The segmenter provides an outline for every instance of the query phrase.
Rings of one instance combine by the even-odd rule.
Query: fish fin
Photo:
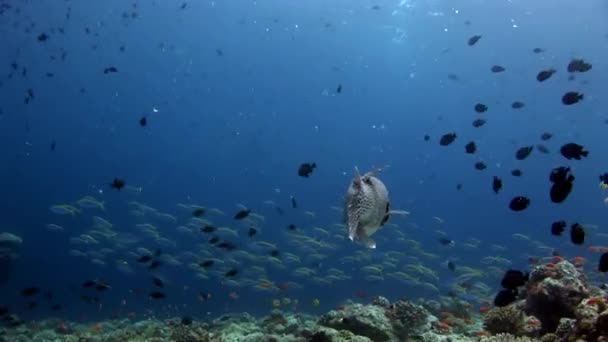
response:
[[[353,182],[354,182],[358,185],[362,184],[361,183],[361,175],[357,166],[355,166],[354,169],[354,173]]]
[[[352,241],[354,241],[356,236],[357,236],[358,222],[354,222],[356,223],[349,223],[349,239]]]
[[[366,247],[370,249],[375,249],[376,247],[376,242],[372,239],[366,236],[360,240],[362,244]]]

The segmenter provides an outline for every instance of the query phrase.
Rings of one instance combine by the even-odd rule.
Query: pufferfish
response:
[[[347,191],[344,214],[350,240],[359,242],[369,248],[376,248],[376,243],[370,237],[386,223],[389,219],[391,214],[399,214],[406,215],[410,213],[399,210],[391,210],[388,195],[388,190],[382,181],[376,177],[374,171],[368,172],[361,176],[356,166],[353,179]]]

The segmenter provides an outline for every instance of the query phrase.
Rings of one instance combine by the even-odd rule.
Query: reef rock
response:
[[[333,310],[322,316],[319,321],[320,325],[338,330],[347,330],[351,332],[355,335],[363,336],[367,337],[373,341],[381,342],[390,341],[397,341],[398,339],[393,335],[391,323],[383,308],[375,305],[352,304],[344,306],[342,310]]]

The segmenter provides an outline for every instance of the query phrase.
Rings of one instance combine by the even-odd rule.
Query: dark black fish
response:
[[[447,146],[454,142],[457,136],[455,133],[446,133],[448,134],[444,134],[440,139],[440,142],[439,142],[441,146]]]
[[[523,175],[523,172],[522,171],[518,169],[515,169],[511,171],[511,174],[516,177],[519,177]]]
[[[161,264],[161,262],[157,260],[154,261],[150,264],[148,268],[150,269],[154,269],[158,268]]]
[[[439,237],[439,239],[438,240],[441,245],[446,246],[451,246],[455,245],[455,244],[454,240],[444,237]]]
[[[467,42],[468,45],[471,46],[475,45],[481,38],[483,36],[479,35],[475,35],[471,37],[470,37]]]
[[[570,160],[574,159],[577,160],[581,160],[582,157],[587,157],[589,152],[585,150],[583,146],[575,143],[568,143],[564,145],[560,148],[561,155],[562,154],[566,159]]]
[[[511,105],[512,108],[515,109],[520,109],[524,107],[525,105],[526,104],[520,101],[514,101]]]
[[[497,195],[503,186],[503,182],[502,181],[499,177],[495,176],[493,177],[492,188],[493,190]]]
[[[293,209],[297,208],[297,204],[294,196],[291,196],[291,202],[292,208],[295,208]]]
[[[608,252],[601,254],[601,256],[598,265],[598,271],[604,273],[604,272],[608,272]]]
[[[278,257],[280,256],[280,252],[278,250],[274,250],[270,252],[270,255],[273,257]]]
[[[473,121],[472,124],[473,127],[478,128],[482,126],[486,123],[486,120],[484,119],[477,119]]]
[[[187,6],[187,2],[185,2],[180,5],[180,9],[182,9],[182,10],[186,8]]]
[[[518,291],[514,290],[503,289],[497,294],[494,300],[494,305],[497,307],[503,307],[508,305],[516,301],[517,299],[517,292]]]
[[[111,288],[112,287],[108,284],[100,282],[96,282],[96,284],[95,289],[100,292],[102,292],[107,290]]]
[[[218,244],[217,243],[216,247],[221,248],[225,250],[230,251],[235,250],[237,247],[233,243],[229,242],[222,242]]]
[[[509,207],[512,211],[516,211],[517,212],[522,211],[528,208],[530,204],[531,200],[523,196],[515,196],[511,201],[509,205]]]
[[[500,73],[505,71],[506,69],[503,67],[499,65],[495,65],[491,67],[491,71],[494,73]]]
[[[251,237],[252,237],[257,234],[257,230],[255,228],[251,227],[252,228],[249,228],[248,232],[248,236]]]
[[[82,283],[82,287],[85,288],[91,288],[95,286],[96,284],[96,282],[94,281],[86,281]]]
[[[43,34],[38,35],[37,40],[42,42],[47,41],[49,37],[46,33],[41,33]]]
[[[159,278],[158,277],[154,277],[153,280],[154,285],[157,287],[162,287],[164,286],[164,282]]]
[[[196,208],[198,209],[193,210],[192,215],[194,217],[200,217],[205,214],[205,209],[201,208]]]
[[[565,228],[567,225],[565,221],[561,220],[559,221],[553,222],[551,226],[551,234],[556,236],[560,236],[565,230]]]
[[[114,179],[111,184],[110,182],[110,187],[118,191],[119,191],[125,187],[126,183],[123,179],[115,178]]]
[[[537,54],[544,52],[544,49],[540,48],[536,47],[538,48],[534,48],[532,51]]]
[[[211,244],[215,244],[219,242],[219,238],[216,236],[215,236],[211,238],[207,241]]]
[[[289,224],[287,227],[287,229],[291,231],[295,231],[297,228],[295,224]]]
[[[38,287],[27,287],[23,289],[22,289],[21,293],[22,295],[27,297],[36,295],[40,293],[41,289]]]
[[[157,291],[149,294],[149,297],[153,299],[162,299],[166,298],[166,295],[164,293]]]
[[[51,151],[55,151],[56,146],[56,142],[54,141],[52,141],[51,144]]]
[[[527,158],[533,150],[535,148],[532,146],[526,146],[519,148],[516,152],[516,159],[519,160],[523,160]]]
[[[211,233],[215,231],[216,229],[216,227],[211,225],[206,225],[205,227],[201,228],[201,232],[206,233]]]
[[[541,136],[541,140],[545,141],[550,140],[553,136],[553,134],[548,132],[543,132]]]
[[[562,97],[562,103],[565,105],[572,105],[577,103],[584,98],[584,94],[572,91],[565,93]]]
[[[568,196],[572,190],[573,186],[573,182],[575,178],[570,172],[570,167],[557,167],[552,170],[550,176],[550,180],[553,184],[550,190],[550,197],[553,203],[560,203],[564,201]]]
[[[183,316],[181,320],[181,324],[185,326],[189,326],[191,325],[193,321],[192,318],[191,318],[187,316]]]
[[[543,70],[538,73],[536,77],[537,81],[539,82],[543,82],[550,78],[556,71],[555,69],[550,69],[546,70]]]
[[[336,89],[336,93],[340,94],[342,91],[342,86],[343,85],[339,84]]]
[[[468,154],[473,154],[476,152],[477,148],[475,142],[471,141],[465,145],[465,152]]]
[[[591,64],[586,62],[582,59],[574,59],[568,64],[567,71],[571,73],[578,72],[586,72],[592,69],[592,65]]]
[[[161,249],[157,249],[154,253],[155,258],[156,257],[160,257],[162,255],[162,251]]]
[[[459,182],[456,186],[457,191],[460,191],[462,189],[463,185],[460,183]]]
[[[479,113],[483,113],[487,111],[488,109],[487,105],[481,103],[477,103],[474,107],[475,112]]]
[[[213,266],[214,262],[213,260],[207,260],[205,261],[200,263],[200,266],[204,268],[207,268]]]
[[[427,134],[425,135],[424,136],[424,141],[429,141],[430,140],[430,136]]]
[[[480,161],[474,164],[475,169],[481,171],[485,170],[487,167],[485,163]]]
[[[545,145],[541,144],[537,144],[536,147],[536,149],[540,152],[544,154],[549,154],[550,152],[548,148]]]
[[[575,223],[571,225],[571,229],[570,234],[572,244],[581,245],[584,243],[585,237],[585,232],[583,228],[580,224],[576,223]]]
[[[152,257],[148,255],[146,255],[139,257],[137,260],[137,262],[142,263],[146,263],[152,260]]]
[[[234,216],[234,219],[239,220],[241,220],[247,217],[251,212],[251,210],[247,209],[245,210],[241,210],[237,212]]]
[[[117,68],[112,66],[105,68],[103,72],[105,74],[114,73],[118,72]]]
[[[0,317],[4,316],[5,315],[9,312],[9,308],[8,307],[4,305],[0,305]]]
[[[51,310],[53,311],[57,311],[61,310],[61,305],[59,304],[53,304],[55,305],[51,306]]]
[[[147,118],[148,117],[144,116],[140,118],[139,122],[140,126],[145,127],[147,124]]]
[[[454,262],[452,261],[448,261],[447,263],[447,267],[449,271],[455,272],[456,268],[456,266]]]
[[[225,277],[233,277],[237,275],[238,274],[238,270],[236,269],[232,269],[230,270],[225,273]]]
[[[501,286],[505,289],[514,290],[526,284],[529,279],[529,274],[521,271],[517,270],[510,269],[505,272],[501,281]]]
[[[298,171],[298,175],[302,177],[308,178],[313,172],[313,171],[316,167],[317,166],[315,162],[311,162],[313,163],[303,163],[299,166]]]

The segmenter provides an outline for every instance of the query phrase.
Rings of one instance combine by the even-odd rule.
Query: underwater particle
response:
[[[114,178],[114,179],[110,185],[111,188],[116,190],[119,191],[124,188],[124,187],[126,184],[125,180],[118,178]]]
[[[53,142],[52,140],[51,145],[50,147],[51,151],[55,151],[56,146],[56,142],[54,140]]]
[[[477,170],[482,171],[486,169],[487,169],[487,167],[485,163],[481,161],[479,161],[474,164],[474,168]]]
[[[608,252],[602,254],[598,263],[598,271],[603,273],[608,272]]]
[[[526,146],[519,148],[516,152],[516,159],[519,160],[523,160],[527,158],[530,155],[534,148],[533,146]]]
[[[581,245],[584,243],[585,237],[585,233],[584,229],[580,224],[576,223],[575,223],[571,225],[570,235],[571,241],[571,242],[576,245]]]
[[[192,215],[194,217],[200,217],[205,214],[205,209],[201,208],[196,208],[198,209],[193,210]]]
[[[51,306],[51,310],[53,311],[57,311],[61,310],[61,305],[59,304],[55,304]]]
[[[145,255],[140,257],[137,259],[138,264],[139,263],[146,263],[152,260],[152,257],[148,255]]]
[[[503,67],[499,65],[493,65],[490,70],[494,73],[500,73],[505,71],[506,69]]]
[[[545,51],[544,49],[537,47],[532,50],[532,51],[537,54],[542,53]]]
[[[520,101],[514,101],[511,105],[512,109],[520,109],[524,107],[525,105],[525,103]]]
[[[181,8],[182,10],[186,8],[188,3],[187,2],[183,2],[180,6],[180,10]]]
[[[537,73],[536,80],[539,82],[543,82],[547,80],[552,77],[552,75],[557,71],[554,69],[546,69],[548,70],[543,70]]]
[[[297,208],[297,204],[296,200],[294,196],[291,196],[291,204],[292,208],[295,208],[293,209]]]
[[[150,292],[149,297],[152,299],[162,299],[166,298],[166,296],[163,292],[157,291],[156,291],[151,293]]]
[[[555,236],[561,236],[561,234],[565,231],[565,227],[567,226],[566,222],[563,220],[559,220],[561,221],[556,221],[552,223],[551,228],[551,234]]]
[[[509,205],[509,208],[513,211],[517,212],[522,211],[528,208],[531,202],[529,198],[522,196],[515,196],[511,201]]]
[[[575,58],[570,61],[567,67],[567,71],[571,73],[578,72],[586,72],[592,69],[592,64],[586,62],[582,59],[577,59]]]
[[[441,136],[439,143],[442,146],[447,146],[453,143],[455,140],[457,136],[456,133],[452,132],[453,133],[447,133]]]
[[[247,217],[248,217],[251,212],[251,210],[249,209],[239,210],[234,216],[234,219],[237,220],[241,220]]]
[[[37,36],[37,40],[41,42],[47,41],[49,38],[49,36],[45,33],[43,33]]]
[[[468,39],[467,44],[470,46],[474,46],[482,37],[481,35],[474,35]]]
[[[472,124],[473,127],[478,128],[482,126],[486,123],[486,120],[484,119],[477,119],[473,121]]]
[[[237,275],[238,274],[238,270],[236,269],[232,269],[228,271],[223,275],[226,277],[233,277]]]
[[[538,151],[544,154],[549,154],[550,152],[548,148],[544,145],[542,144],[538,144],[535,146]]]
[[[206,233],[211,233],[215,231],[216,229],[216,227],[211,225],[205,225],[207,226],[200,228],[201,232]]]
[[[541,134],[541,139],[542,141],[546,141],[550,140],[553,136],[553,134],[549,132],[545,132]]]
[[[499,177],[495,176],[494,175],[492,185],[492,189],[497,195],[503,186],[503,182],[502,181]]]
[[[461,190],[463,186],[462,183],[458,183],[456,186],[457,191],[460,191]]]
[[[520,177],[524,174],[523,173],[520,169],[513,169],[511,172],[512,175],[516,177]]]
[[[218,48],[214,51],[216,52],[216,56],[220,57],[224,55],[223,50],[220,48]]]
[[[577,103],[584,98],[584,94],[578,92],[572,91],[568,91],[570,92],[567,92],[563,95],[561,100],[564,105],[572,105]]]
[[[500,291],[499,291],[495,297],[494,301],[494,305],[497,307],[503,307],[508,305],[516,301],[517,299],[517,290],[514,290],[504,289]]]
[[[159,278],[158,277],[154,277],[153,280],[154,285],[157,287],[162,287],[164,286],[164,282]]]
[[[193,321],[192,318],[191,318],[187,316],[183,316],[181,320],[181,324],[185,326],[189,326],[191,325]]]
[[[562,154],[566,159],[570,160],[574,159],[577,160],[581,160],[582,157],[587,157],[589,152],[585,150],[583,146],[575,143],[568,143],[564,145],[560,148],[561,155]]]
[[[423,138],[425,142],[426,141],[429,141],[430,140],[430,136],[427,134],[425,134]]]
[[[104,74],[117,73],[118,71],[116,67],[112,66],[104,68],[103,72]]]
[[[501,281],[501,286],[506,289],[513,290],[526,284],[529,279],[529,274],[518,270],[509,269],[505,273]]]
[[[487,111],[488,110],[488,106],[484,104],[480,103],[476,103],[474,107],[475,112],[479,113],[483,113]]]
[[[586,242],[585,241],[585,231],[581,225],[577,223],[573,223],[570,227],[570,240],[573,244],[577,245],[581,245]]]
[[[257,230],[255,228],[251,227],[252,228],[249,228],[248,232],[248,236],[251,237],[252,237],[257,234]]]
[[[465,152],[468,154],[474,154],[476,151],[477,150],[476,145],[474,141],[471,141],[465,145]]]
[[[208,260],[201,262],[199,265],[204,268],[207,268],[213,266],[214,262],[213,260]]]
[[[312,174],[314,170],[317,166],[315,162],[311,162],[313,163],[303,163],[299,166],[298,171],[298,175],[302,177],[307,178]]]
[[[553,203],[562,203],[568,196],[571,192],[573,188],[573,182],[575,178],[570,172],[570,167],[557,167],[552,170],[550,176],[550,182],[553,184],[550,190],[550,198]]]
[[[27,297],[33,296],[39,294],[41,290],[39,287],[25,287],[27,288],[23,288],[21,292],[22,296]]]
[[[147,124],[147,118],[148,117],[144,116],[142,117],[141,117],[139,121],[139,125],[142,127],[145,127]]]
[[[338,84],[338,85],[336,89],[336,93],[339,94],[342,92],[342,84]]]

